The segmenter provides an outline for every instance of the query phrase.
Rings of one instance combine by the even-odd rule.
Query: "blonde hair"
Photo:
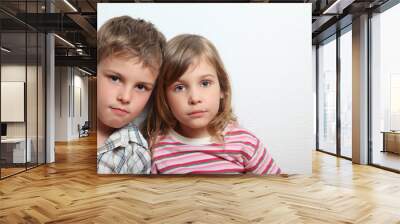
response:
[[[198,35],[184,34],[179,35],[168,41],[165,50],[164,59],[155,89],[152,96],[153,108],[148,115],[143,132],[149,140],[150,144],[153,144],[158,136],[165,134],[171,129],[175,128],[178,123],[167,103],[166,91],[169,86],[176,81],[186,72],[190,65],[194,63],[199,59],[203,57],[216,69],[217,75],[221,91],[223,95],[218,113],[210,122],[208,126],[208,130],[212,137],[218,139],[222,136],[222,132],[228,123],[236,120],[231,108],[231,88],[228,76],[221,59],[214,45],[207,39]]]
[[[156,29],[152,23],[139,19],[134,19],[128,16],[121,16],[110,19],[104,24],[101,27],[97,33],[97,62],[98,64],[104,59],[111,55],[126,56],[134,58],[137,57],[142,62],[144,66],[151,68],[158,72],[162,63],[163,56],[163,52],[166,42],[164,35]]]

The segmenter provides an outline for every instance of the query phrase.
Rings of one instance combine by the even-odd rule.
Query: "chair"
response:
[[[84,126],[83,124],[81,128],[79,124],[78,126],[79,134],[79,138],[82,137],[87,137],[89,134],[90,125],[89,121],[85,121]]]

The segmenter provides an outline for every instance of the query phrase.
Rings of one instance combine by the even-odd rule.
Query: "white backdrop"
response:
[[[313,133],[314,125],[313,93],[311,59],[312,54],[311,29],[311,4],[266,4],[262,3],[250,4],[227,3],[217,4],[211,3],[177,4],[128,4],[104,3],[98,5],[98,28],[107,20],[116,16],[128,15],[135,18],[141,18],[151,22],[169,39],[178,34],[189,33],[202,35],[211,40],[218,50],[232,81],[233,91],[233,107],[241,125],[255,133],[262,140],[285,173],[312,174],[312,151],[315,147]]]

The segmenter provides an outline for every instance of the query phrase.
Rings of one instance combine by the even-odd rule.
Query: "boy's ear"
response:
[[[220,97],[220,99],[224,99],[224,93],[221,92]]]

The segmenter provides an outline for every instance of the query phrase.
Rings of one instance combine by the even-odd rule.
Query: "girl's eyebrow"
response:
[[[147,87],[151,88],[155,85],[154,84],[149,82],[145,82],[141,81],[143,82],[138,82],[138,84],[146,85]]]
[[[208,77],[213,78],[217,78],[219,77],[215,74],[203,74],[205,75],[201,75],[199,78],[199,79],[203,79]],[[181,79],[180,77],[179,79],[172,83],[172,84],[181,83],[185,84],[186,82],[186,81]]]
[[[181,83],[185,83],[185,81],[179,78],[179,79],[172,83],[172,84]]]
[[[214,78],[218,76],[214,74],[213,74],[205,74],[200,77],[201,78],[211,77]]]
[[[201,79],[209,77],[213,78],[217,78],[217,75],[215,74],[203,74],[205,75],[201,75],[199,78]],[[179,78],[179,79],[174,82],[174,83],[178,82],[185,83],[185,80],[183,80]]]

